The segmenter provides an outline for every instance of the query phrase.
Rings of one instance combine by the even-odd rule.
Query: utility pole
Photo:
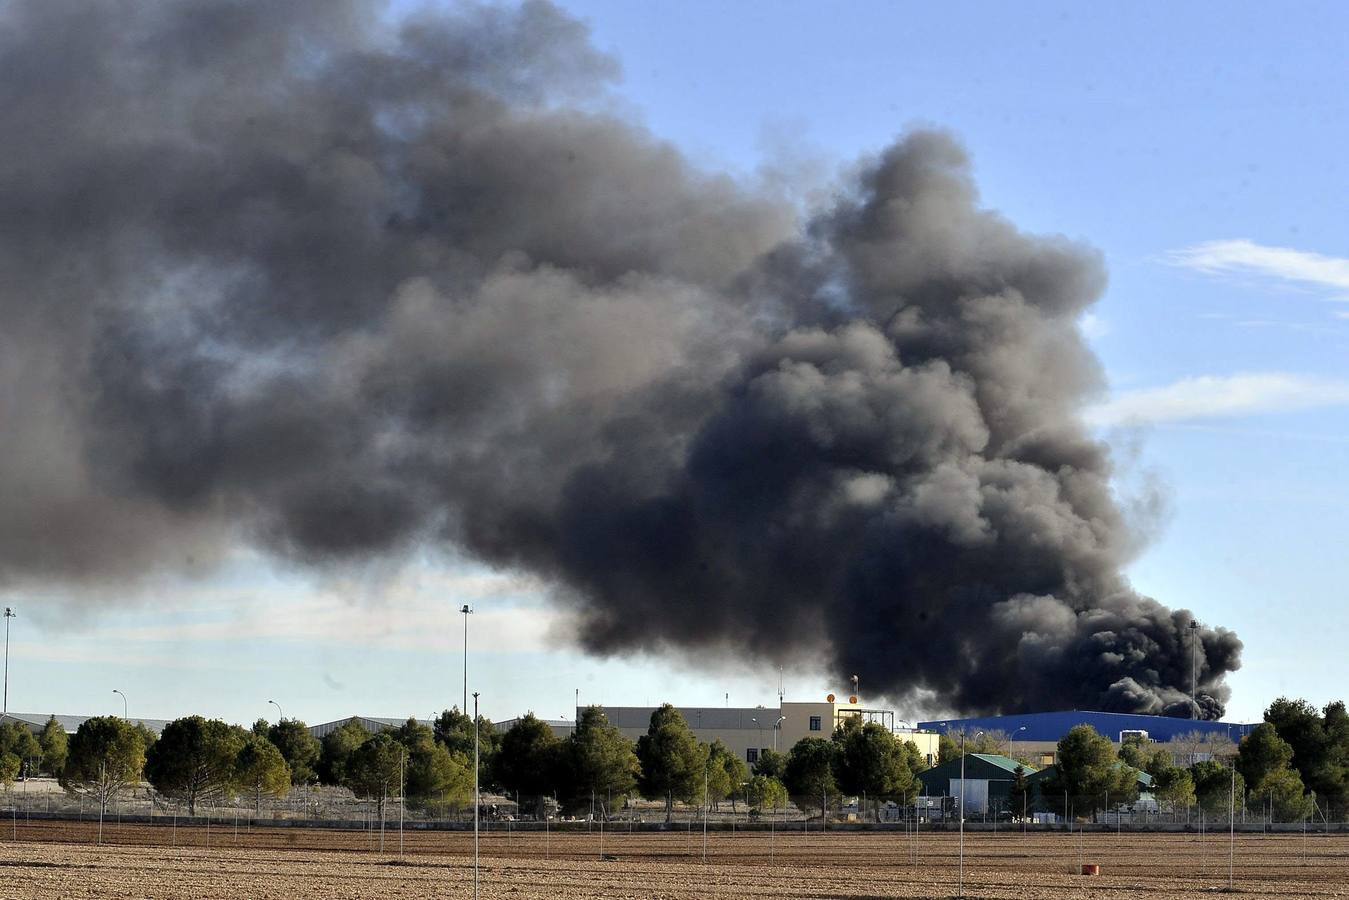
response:
[[[479,894],[479,815],[480,809],[479,760],[478,707],[479,692],[474,692],[473,696],[475,701],[474,712],[474,899],[478,900]]]
[[[1198,626],[1197,621],[1192,619],[1189,625],[1191,633],[1192,655],[1192,684],[1191,697],[1197,704],[1197,681],[1198,659]]]
[[[0,713],[7,716],[7,691],[8,669],[9,634],[10,626],[10,620],[17,615],[11,607],[4,608],[5,630],[4,682],[3,693],[3,709]]]
[[[464,615],[463,638],[463,702],[461,708],[465,713],[467,709],[467,680],[468,626],[468,616],[474,611],[465,603],[461,608],[460,612]]]

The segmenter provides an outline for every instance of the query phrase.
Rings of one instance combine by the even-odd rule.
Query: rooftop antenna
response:
[[[781,705],[785,697],[783,683],[783,667],[779,667],[779,677],[778,690],[779,704]]]

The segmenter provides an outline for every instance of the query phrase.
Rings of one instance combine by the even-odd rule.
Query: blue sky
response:
[[[707,168],[816,186],[914,124],[953,130],[971,151],[985,203],[1027,229],[1084,239],[1104,252],[1112,281],[1086,326],[1112,385],[1091,416],[1119,450],[1123,493],[1157,478],[1168,488],[1169,505],[1149,548],[1128,570],[1139,590],[1237,631],[1247,644],[1228,719],[1250,720],[1279,693],[1326,702],[1349,677],[1345,655],[1349,562],[1349,233],[1345,213],[1349,190],[1349,56],[1343,49],[1349,6],[1301,2],[1278,13],[1253,3],[1175,5],[615,2],[562,2],[591,25],[596,44],[623,63],[616,105]],[[715,674],[674,660],[595,660],[558,644],[544,586],[524,577],[422,559],[397,569],[314,576],[242,553],[203,580],[158,580],[94,606],[60,605],[58,594],[17,596],[10,664],[10,709],[86,713],[121,711],[115,687],[129,695],[132,715],[171,717],[195,711],[239,721],[275,714],[267,699],[311,723],[354,713],[425,716],[461,695],[461,602],[472,603],[470,679],[490,716],[569,714],[575,691],[591,702],[773,703],[778,672],[744,667]],[[806,670],[786,673],[788,697],[809,698],[839,687]]]

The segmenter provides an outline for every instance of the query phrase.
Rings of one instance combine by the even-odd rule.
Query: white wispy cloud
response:
[[[1349,380],[1328,378],[1279,372],[1226,374],[1186,378],[1165,386],[1123,392],[1100,404],[1088,409],[1086,416],[1089,423],[1099,426],[1170,422],[1284,412],[1323,407],[1349,405]]]
[[[1284,247],[1262,245],[1246,239],[1230,239],[1205,242],[1170,252],[1165,258],[1169,263],[1206,274],[1266,279],[1294,284],[1304,289],[1315,289],[1332,292],[1336,299],[1349,300],[1349,258],[1330,256]]]

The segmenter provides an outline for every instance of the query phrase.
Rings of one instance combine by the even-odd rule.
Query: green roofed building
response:
[[[966,754],[964,768],[965,790],[961,792],[961,759],[955,759],[918,774],[926,795],[959,797],[963,792],[966,815],[988,813],[1005,807],[1017,768],[1021,767],[1028,780],[1036,769],[1003,755],[993,754]]]

